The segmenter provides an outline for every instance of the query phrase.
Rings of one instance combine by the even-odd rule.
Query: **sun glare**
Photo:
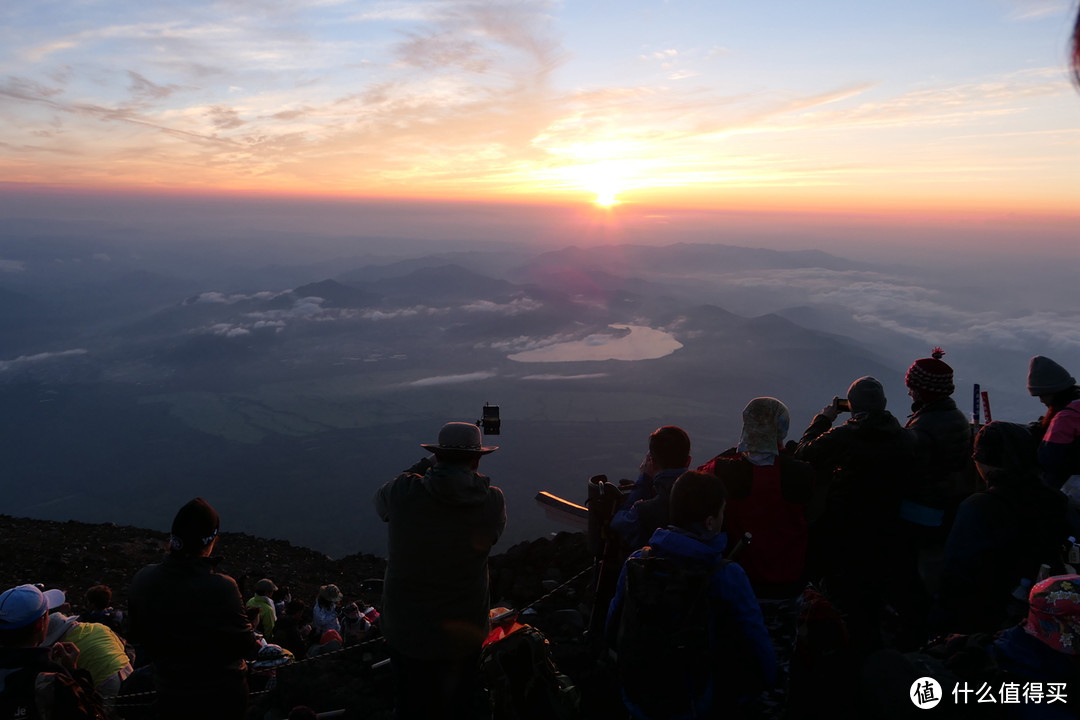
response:
[[[618,203],[615,190],[611,188],[605,188],[596,190],[596,198],[594,201],[595,204],[602,207],[610,207]]]

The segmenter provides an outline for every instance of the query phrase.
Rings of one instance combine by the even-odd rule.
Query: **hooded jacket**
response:
[[[478,652],[488,632],[488,557],[491,546],[499,539],[507,523],[502,491],[490,485],[489,478],[463,465],[437,463],[424,459],[378,489],[373,499],[378,516],[389,525],[388,560],[384,585],[380,626],[391,647],[400,654],[417,659],[458,660]]]

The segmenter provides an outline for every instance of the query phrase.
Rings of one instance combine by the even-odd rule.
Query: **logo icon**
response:
[[[942,698],[942,689],[940,684],[932,677],[921,677],[912,684],[910,689],[909,696],[914,705],[921,709],[930,709],[938,705]]]

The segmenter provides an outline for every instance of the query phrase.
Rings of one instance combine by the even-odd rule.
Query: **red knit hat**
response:
[[[942,396],[951,395],[955,389],[953,381],[953,369],[941,359],[945,352],[939,347],[934,347],[931,352],[931,357],[917,360],[909,369],[905,378],[905,383],[908,387],[920,390],[925,393]]]

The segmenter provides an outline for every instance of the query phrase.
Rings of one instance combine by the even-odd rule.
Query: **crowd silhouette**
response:
[[[903,717],[940,702],[949,717],[999,717],[1050,718],[1079,716],[1080,574],[1080,387],[1069,370],[1043,355],[1030,361],[1027,390],[1046,408],[1033,422],[975,424],[956,408],[952,370],[939,349],[913,363],[905,377],[912,409],[903,425],[890,411],[882,384],[872,377],[854,379],[844,398],[833,397],[796,440],[789,440],[790,411],[778,398],[752,398],[744,408],[740,442],[694,467],[689,435],[673,424],[652,433],[636,481],[622,481],[587,595],[602,622],[579,637],[619,684],[605,717]],[[347,599],[335,584],[324,584],[308,604],[267,576],[256,581],[246,599],[233,579],[215,570],[220,517],[208,501],[196,497],[174,516],[166,557],[132,577],[126,609],[113,608],[111,588],[91,586],[74,608],[63,590],[23,583],[0,594],[0,717],[243,718],[250,710],[251,670],[269,671],[293,661],[333,658],[353,647],[383,646],[395,679],[388,686],[397,718],[495,717],[574,717],[580,712],[566,691],[573,679],[529,665],[516,680],[498,649],[506,637],[524,637],[528,619],[494,605],[488,585],[488,555],[507,522],[501,493],[478,470],[480,458],[493,451],[473,423],[447,423],[426,457],[378,490],[373,503],[390,530],[390,550],[383,588]],[[342,708],[350,717],[365,717],[364,707]],[[123,700],[136,693],[149,699],[135,706]],[[555,689],[545,697],[534,691],[546,682]],[[304,717],[315,710],[298,706],[290,716]],[[605,566],[618,580],[602,584]]]

